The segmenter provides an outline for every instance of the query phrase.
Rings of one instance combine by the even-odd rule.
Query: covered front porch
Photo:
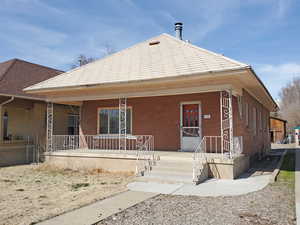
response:
[[[150,171],[160,157],[168,158],[167,154],[179,154],[173,159],[181,160],[187,158],[192,171],[193,179],[197,180],[203,169],[201,165],[205,164],[210,160],[222,163],[226,160],[232,160],[240,156],[243,150],[243,140],[241,136],[233,136],[233,98],[231,90],[224,91],[165,96],[130,98],[108,99],[82,102],[80,106],[80,128],[79,135],[52,135],[52,121],[55,116],[52,109],[53,104],[48,102],[47,113],[47,146],[46,159],[58,165],[83,168],[88,167],[94,168],[99,167],[109,171],[123,170],[141,174]]]

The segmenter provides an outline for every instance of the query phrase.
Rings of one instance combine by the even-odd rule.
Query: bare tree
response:
[[[86,55],[82,54],[80,54],[75,61],[76,62],[71,65],[71,69],[72,69],[85,65],[98,59],[99,58],[91,57],[87,57]],[[103,46],[102,52],[102,57],[108,56],[109,55],[115,53],[115,50],[113,46],[110,42],[106,42]]]
[[[80,54],[77,58],[74,64],[72,64],[71,68],[73,69],[77,67],[79,67],[94,61],[97,59],[92,57],[87,57],[83,54]]]
[[[291,128],[300,125],[300,77],[294,79],[284,87],[281,89],[280,96],[281,99],[280,104],[280,113],[284,119],[288,120],[288,127]]]
[[[105,56],[115,53],[115,50],[113,46],[110,42],[106,42],[104,45],[103,50],[104,56]]]

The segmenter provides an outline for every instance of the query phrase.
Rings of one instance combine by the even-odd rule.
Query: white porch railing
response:
[[[119,150],[119,140],[119,135],[52,135],[52,152],[58,151],[73,150],[79,149],[84,150]],[[126,150],[136,150],[149,139],[154,136],[148,135],[126,135]],[[127,151],[125,150],[120,150],[121,151]]]
[[[206,161],[209,156],[213,154],[215,156],[213,157],[219,156],[222,158],[231,158],[235,157],[239,155],[243,152],[243,141],[242,136],[234,137],[233,138],[233,148],[231,152],[227,151],[224,151],[224,149],[231,149],[227,147],[231,144],[226,141],[223,140],[221,136],[204,136],[200,143],[196,146],[193,157],[193,182],[197,182],[198,178],[201,174],[202,173],[203,165],[208,161]],[[224,145],[228,145],[228,146],[224,146]]]
[[[119,135],[52,135],[52,152],[63,151],[80,150],[80,152],[85,151],[96,150],[109,151],[109,152],[113,151],[117,153],[126,153],[136,156],[136,174],[143,174],[143,172],[147,170],[151,170],[152,166],[155,162],[154,151],[154,137],[151,135],[126,135],[126,150],[123,149],[119,150]]]

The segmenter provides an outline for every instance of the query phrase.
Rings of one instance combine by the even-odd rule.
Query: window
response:
[[[257,118],[256,113],[257,115],[256,109],[257,108],[253,107],[253,131],[255,136],[257,132]]]
[[[98,110],[99,116],[98,114],[99,122],[99,131],[98,129],[99,134],[118,134],[119,132],[119,109],[117,108],[102,108]],[[129,134],[131,134],[131,116],[132,118],[131,112],[131,108],[128,108],[126,112],[126,132]]]
[[[262,113],[259,109],[258,116],[259,130],[262,131]]]
[[[237,98],[238,102],[238,108],[240,119],[242,119],[243,112],[242,107],[242,96],[238,96]]]
[[[8,114],[6,111],[3,116],[3,138],[4,140],[8,140],[9,139],[8,130]]]
[[[68,117],[68,135],[78,135],[79,133],[79,115],[77,114],[69,114]]]
[[[246,125],[248,128],[249,124],[249,107],[248,103],[245,103],[245,117]]]

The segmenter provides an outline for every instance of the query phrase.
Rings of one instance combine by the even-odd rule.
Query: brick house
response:
[[[193,152],[194,158],[201,157],[196,153],[206,153],[231,158],[241,154],[249,159],[264,153],[270,147],[269,126],[269,115],[277,106],[266,88],[250,66],[198,47],[167,34],[162,34],[91,63],[62,74],[56,77],[34,85],[25,89],[28,93],[44,95],[50,102],[79,105],[81,109],[79,142],[75,148],[102,149],[122,149],[133,150],[139,142],[138,137],[142,135],[148,135],[153,138],[152,142],[154,151],[185,152]],[[49,151],[57,151],[58,138],[49,132]],[[147,137],[142,144],[146,144]]]

